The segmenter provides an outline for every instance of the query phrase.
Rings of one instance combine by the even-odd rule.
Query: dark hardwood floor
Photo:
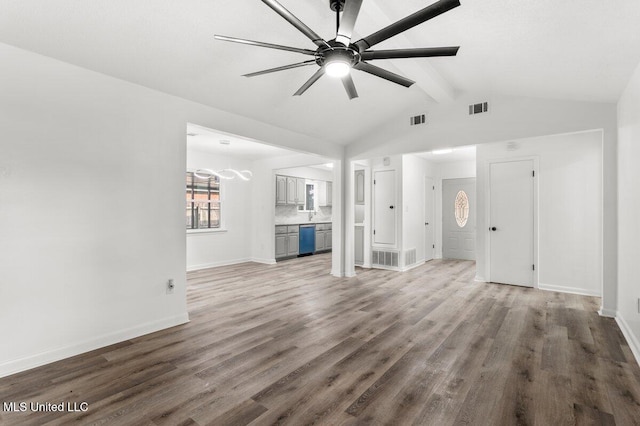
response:
[[[357,278],[336,279],[329,275],[330,255],[317,255],[267,266],[251,263],[188,273],[188,300],[191,322],[19,374],[0,379],[0,402],[88,402],[87,412],[0,412],[1,425],[83,424],[164,425],[309,425],[640,425],[640,371],[615,321],[597,315],[599,299],[509,286],[474,282],[475,263],[467,261],[434,260],[405,273],[376,270],[359,270]]]

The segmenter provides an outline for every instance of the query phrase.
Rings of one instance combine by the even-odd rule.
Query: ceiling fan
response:
[[[374,75],[409,88],[414,81],[369,63],[369,61],[381,59],[416,58],[443,56],[456,56],[459,47],[414,48],[386,50],[368,50],[373,46],[450,10],[460,5],[459,0],[440,0],[374,33],[351,44],[352,34],[363,0],[329,0],[331,10],[336,12],[337,35],[335,39],[326,41],[275,0],[261,0],[267,5],[305,35],[317,46],[316,50],[305,49],[219,35],[214,39],[300,53],[315,57],[309,60],[243,75],[250,77],[316,64],[320,67],[313,75],[293,96],[300,96],[325,73],[330,76],[341,78],[349,98],[359,97],[349,70],[354,69]],[[342,19],[339,12],[343,12]]]

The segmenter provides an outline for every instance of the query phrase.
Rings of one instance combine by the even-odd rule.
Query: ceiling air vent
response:
[[[420,114],[422,115],[418,115],[410,117],[410,125],[414,125],[425,124],[426,122],[426,115],[424,114]]]
[[[488,102],[484,102],[482,103],[478,103],[470,105],[469,106],[469,115],[474,115],[482,113],[485,113],[489,111],[488,106]]]

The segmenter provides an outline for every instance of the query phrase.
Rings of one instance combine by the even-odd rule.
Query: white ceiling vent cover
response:
[[[470,105],[469,106],[469,115],[475,115],[483,113],[487,113],[489,111],[488,102],[481,102],[483,103],[478,103]]]

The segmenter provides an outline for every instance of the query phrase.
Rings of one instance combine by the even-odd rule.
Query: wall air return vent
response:
[[[489,111],[488,102],[481,102],[483,103],[478,103],[470,105],[469,106],[469,115],[474,115],[488,112]]]
[[[420,114],[422,115],[418,115],[410,117],[410,125],[414,126],[412,125],[426,124],[426,114]]]
[[[407,250],[405,252],[405,266],[407,266],[412,265],[416,263],[416,250],[417,249],[414,248]]]
[[[397,251],[384,250],[374,249],[372,252],[372,265],[378,267],[397,268],[399,264],[399,257]]]

